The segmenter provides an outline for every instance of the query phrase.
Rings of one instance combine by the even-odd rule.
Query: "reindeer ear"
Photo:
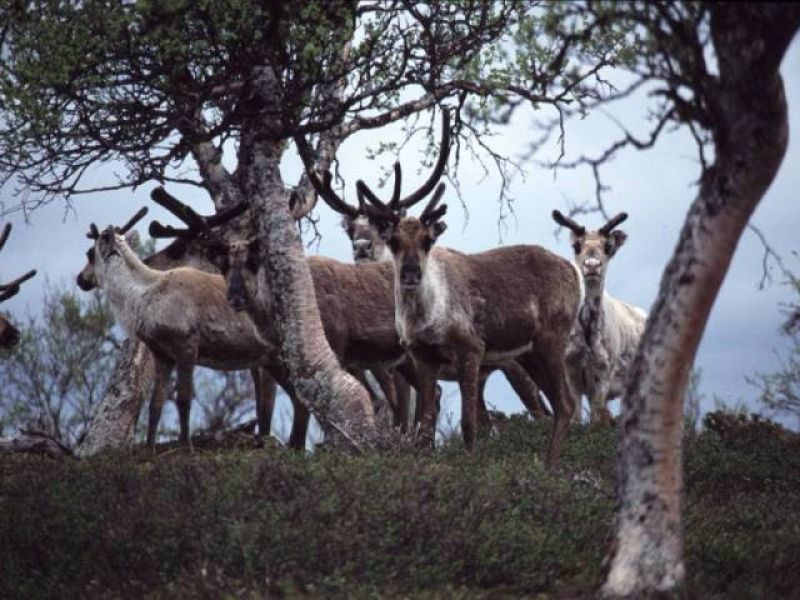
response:
[[[125,234],[125,240],[128,245],[133,249],[139,248],[140,243],[140,237],[138,231],[132,230]]]
[[[624,244],[627,239],[627,235],[624,231],[620,230],[613,230],[609,235],[607,243],[606,251],[609,256],[613,256],[620,247]]]
[[[167,254],[170,258],[174,260],[178,260],[182,258],[186,253],[187,247],[185,241],[179,238],[177,238],[165,248]]]
[[[438,238],[447,228],[447,224],[441,221],[435,221],[429,229],[430,233],[434,240],[438,239]]]

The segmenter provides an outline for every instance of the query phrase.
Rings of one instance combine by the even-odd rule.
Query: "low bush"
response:
[[[206,450],[190,454],[175,451],[158,456],[108,454],[84,461],[61,461],[22,455],[1,458],[0,467],[0,597],[329,596],[386,597],[592,596],[602,582],[612,532],[615,431],[602,427],[576,427],[566,440],[563,469],[549,474],[541,463],[550,425],[513,417],[498,437],[482,442],[472,455],[452,444],[434,453],[408,451],[354,456],[326,450],[304,457],[282,448]],[[685,531],[689,590],[700,597],[774,597],[800,591],[800,448],[794,435],[747,422],[720,431],[709,428],[687,445]]]

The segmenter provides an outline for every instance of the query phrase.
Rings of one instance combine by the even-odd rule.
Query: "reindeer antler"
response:
[[[20,285],[35,276],[37,272],[36,270],[32,270],[6,284],[0,284],[0,302],[1,302],[17,294],[20,290]],[[0,235],[0,250],[3,248],[10,234],[12,227],[12,223],[7,223],[4,227],[2,232]]]
[[[172,213],[188,225],[187,229],[182,229],[166,226],[155,220],[150,223],[149,232],[152,237],[159,238],[175,238],[190,239],[195,237],[200,233],[210,234],[210,229],[221,225],[243,214],[249,207],[246,202],[242,202],[230,208],[220,211],[213,215],[205,217],[198,214],[193,209],[170,194],[164,188],[159,186],[150,193],[154,201]]]
[[[360,204],[364,206],[364,210],[373,209],[367,213],[379,220],[383,220],[396,223],[401,219],[401,210],[395,210],[389,205],[383,203],[366,185],[362,180],[358,180],[356,184],[357,193]],[[364,204],[364,196],[373,205],[370,207]]]
[[[608,235],[612,230],[623,222],[628,218],[628,213],[622,212],[611,218],[608,222],[599,229],[598,232],[604,235]]]
[[[561,212],[557,210],[553,210],[552,217],[558,224],[568,228],[573,231],[576,235],[581,236],[586,233],[586,228],[580,225],[569,217],[564,216]]]
[[[445,204],[435,208],[444,193],[446,186],[444,183],[440,183],[419,218],[424,225],[428,226],[437,221],[446,213],[447,205]]]
[[[140,209],[126,224],[119,228],[116,229],[118,233],[123,235],[126,233],[147,214],[149,208],[145,206]]]
[[[449,156],[450,144],[449,111],[443,108],[442,113],[442,137],[440,143],[440,151],[433,171],[426,181],[414,192],[402,199],[399,199],[402,173],[400,164],[396,162],[394,166],[395,178],[393,196],[386,207],[396,212],[409,208],[424,198],[432,191],[443,174]],[[359,181],[360,193],[364,195],[374,204],[377,197],[363,181]]]
[[[336,193],[331,187],[332,176],[330,172],[326,170],[322,174],[323,179],[321,182],[315,170],[313,153],[308,143],[303,135],[296,134],[294,138],[298,151],[310,181],[316,192],[325,202],[331,209],[355,219],[359,214],[359,209],[348,204],[340,197]]]
[[[12,223],[6,223],[3,230],[2,234],[0,234],[0,250],[2,249],[8,238],[10,234],[12,227]]]
[[[20,290],[21,284],[35,276],[37,273],[36,269],[31,271],[6,284],[0,284],[0,302],[7,300],[17,294]]]
[[[186,224],[190,230],[197,231],[204,231],[208,229],[208,225],[204,219],[190,207],[179,200],[170,194],[162,187],[158,185],[151,193],[152,200],[169,211]]]

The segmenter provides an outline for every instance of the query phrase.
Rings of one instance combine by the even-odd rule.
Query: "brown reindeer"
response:
[[[381,222],[373,217],[364,201],[363,193],[358,194],[358,206],[351,206],[339,198],[331,201],[329,187],[318,190],[325,201],[343,215],[342,226],[351,241],[354,261],[360,263],[381,260],[391,260],[392,256],[386,243],[386,232],[381,230]],[[483,431],[490,429],[491,423],[485,402],[484,391],[489,375],[496,370],[501,370],[527,410],[537,419],[552,414],[544,402],[535,383],[531,380],[524,369],[515,361],[508,361],[498,368],[482,368],[479,384],[478,419]],[[447,162],[449,143],[449,120],[447,112],[443,112],[443,126],[440,146],[442,150],[431,174],[418,190],[406,197],[401,199],[402,170],[399,161],[394,164],[394,181],[393,194],[387,205],[391,210],[400,212],[404,211],[430,192],[440,178]],[[307,168],[311,172],[310,149],[301,137],[297,143]],[[402,411],[407,402],[401,401],[398,409]],[[395,386],[401,389],[404,382],[395,381]],[[405,397],[403,393],[398,393],[398,397]]]
[[[516,359],[548,397],[556,413],[547,455],[548,465],[558,463],[561,444],[574,408],[567,390],[565,356],[567,342],[581,302],[581,288],[578,274],[570,263],[538,246],[511,246],[471,255],[433,246],[447,226],[441,221],[447,205],[437,206],[444,192],[444,184],[439,184],[419,218],[402,216],[402,211],[381,202],[360,180],[357,188],[369,201],[393,255],[395,287],[396,322],[401,341],[413,358],[422,379],[421,399],[424,433],[433,441],[434,428],[432,404],[435,381],[444,367],[457,371],[462,398],[462,431],[467,448],[473,448],[476,435],[480,366],[497,366],[509,360]]]
[[[402,362],[405,353],[399,343],[394,323],[392,264],[376,262],[360,265],[353,265],[322,257],[309,257],[308,261],[314,283],[316,296],[327,340],[341,364],[368,388],[362,374],[366,369],[376,373],[385,373]],[[251,301],[257,294],[267,294],[266,279],[261,271],[264,263],[259,242],[256,238],[226,241],[190,208],[185,206],[167,207],[188,225],[188,230],[166,227],[157,222],[151,223],[151,235],[162,237],[172,236],[193,237],[206,245],[209,257],[213,260],[227,281],[229,302],[237,311],[247,310],[262,332],[274,332],[266,338],[276,346],[279,342],[270,312],[262,313],[255,308],[261,303]],[[378,379],[386,400],[391,407],[397,407],[396,392],[392,379]],[[404,373],[413,382],[413,373]]]
[[[144,260],[145,267],[159,271],[167,271],[181,267],[190,267],[208,274],[193,278],[190,287],[204,301],[200,303],[188,301],[182,318],[189,323],[168,322],[159,329],[159,339],[145,340],[157,359],[156,377],[149,407],[147,444],[153,448],[170,375],[177,363],[178,369],[178,397],[176,401],[179,411],[182,443],[189,443],[189,428],[188,424],[192,391],[193,370],[196,364],[229,370],[250,369],[254,381],[258,427],[260,435],[268,435],[274,408],[275,380],[270,372],[262,367],[272,349],[227,306],[223,279],[212,274],[216,269],[205,257],[205,249],[199,247],[194,240],[180,238]],[[88,291],[97,287],[97,251],[100,235],[93,225],[88,236],[96,242],[87,252],[87,263],[78,276],[77,281],[82,290]],[[301,417],[293,426],[289,444],[292,448],[304,449],[307,420]],[[146,212],[144,208],[124,226],[115,229],[116,234],[125,235]],[[154,199],[166,202],[172,197],[160,188],[153,192]],[[239,331],[241,338],[232,344],[229,330]],[[190,304],[200,308],[191,313]],[[215,357],[216,353],[225,355],[222,359]],[[214,225],[214,216],[208,220]]]
[[[5,348],[11,348],[19,342],[20,334],[18,330],[4,317],[0,314],[0,347]],[[32,270],[6,284],[0,284],[0,303],[19,293],[21,284],[30,279],[36,275],[36,270]],[[12,227],[11,223],[7,223],[0,235],[0,251],[3,248],[10,234]]]

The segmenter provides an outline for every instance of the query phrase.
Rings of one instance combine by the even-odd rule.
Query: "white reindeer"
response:
[[[556,210],[551,214],[557,223],[571,230],[571,241],[575,256],[575,263],[583,278],[585,294],[567,349],[567,369],[569,389],[576,407],[580,407],[581,394],[588,396],[590,408],[590,421],[611,422],[612,418],[606,403],[623,394],[626,378],[643,333],[647,316],[644,310],[614,298],[604,290],[608,263],[628,237],[624,231],[614,229],[627,218],[627,213],[620,213],[596,231],[588,230]],[[580,419],[580,410],[574,414]]]

